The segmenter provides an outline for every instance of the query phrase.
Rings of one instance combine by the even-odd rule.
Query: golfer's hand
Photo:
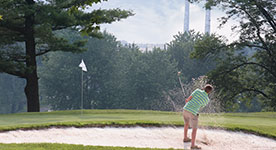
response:
[[[185,103],[188,103],[192,98],[192,96],[189,96],[185,101]]]
[[[186,98],[185,103],[188,103],[189,99],[187,99]]]

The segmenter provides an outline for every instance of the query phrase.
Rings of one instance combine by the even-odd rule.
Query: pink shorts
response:
[[[190,112],[186,110],[184,110],[183,113],[184,123],[186,124],[190,124],[192,128],[197,128],[198,126],[198,116],[197,116]]]

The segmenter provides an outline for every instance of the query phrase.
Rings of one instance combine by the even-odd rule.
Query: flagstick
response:
[[[81,74],[81,116],[83,113],[83,71],[86,71],[87,73],[87,69],[83,60],[82,58],[80,65],[79,63],[79,67],[83,68],[81,70],[82,73]]]
[[[81,70],[82,74],[81,81],[81,115],[83,115],[83,70]]]

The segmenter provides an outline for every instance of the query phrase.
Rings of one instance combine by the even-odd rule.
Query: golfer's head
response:
[[[209,94],[213,89],[213,86],[209,84],[206,84],[204,88],[205,92]]]

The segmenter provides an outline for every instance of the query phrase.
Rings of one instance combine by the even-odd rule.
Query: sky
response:
[[[118,40],[122,41],[126,41],[129,43],[159,44],[168,43],[173,40],[173,36],[178,34],[179,32],[183,32],[184,22],[184,14],[185,0],[109,0],[109,1],[100,3],[93,6],[93,9],[103,9],[118,8],[126,10],[132,10],[135,15],[122,20],[118,22],[114,22],[111,24],[105,24],[101,25],[101,30],[105,30],[110,33],[114,35]],[[211,12],[211,33],[215,33],[220,35],[224,35],[227,39],[232,40],[237,39],[237,34],[233,34],[231,31],[231,26],[237,22],[231,21],[226,24],[222,29],[218,28],[219,24],[218,18],[225,16],[225,13],[215,7]],[[202,4],[190,4],[190,29],[203,33],[205,24],[205,11]]]

